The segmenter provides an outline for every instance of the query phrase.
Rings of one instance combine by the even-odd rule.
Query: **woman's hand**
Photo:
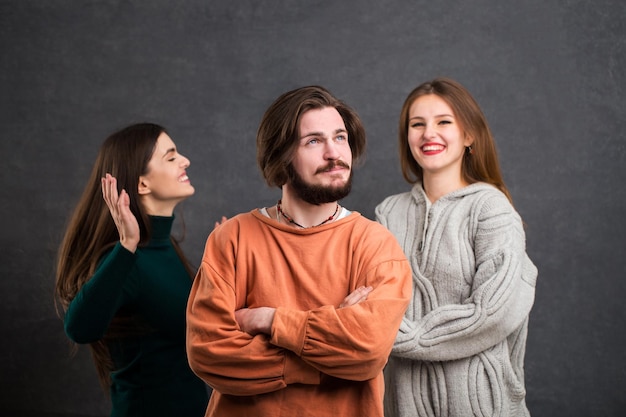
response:
[[[107,173],[105,177],[101,179],[103,197],[108,207],[112,217],[116,225],[120,238],[120,243],[128,250],[134,253],[140,240],[140,232],[137,220],[130,209],[130,199],[125,189],[118,195],[116,178]]]
[[[227,221],[227,218],[224,216],[222,216],[221,221],[216,221],[214,225],[214,229],[218,227],[220,225]]]

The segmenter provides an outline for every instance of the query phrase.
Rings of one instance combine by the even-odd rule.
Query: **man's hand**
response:
[[[253,336],[261,333],[271,335],[271,328],[273,321],[275,310],[275,308],[265,307],[260,307],[258,308],[245,308],[235,311],[235,317],[241,330]]]
[[[348,295],[338,307],[341,308],[348,307],[359,303],[362,301],[366,300],[369,294],[374,288],[370,286],[366,287],[361,286]]]
[[[265,307],[257,308],[245,308],[235,311],[235,318],[241,330],[253,336],[262,333],[267,335],[271,335],[271,328],[275,312],[275,308]],[[339,307],[340,308],[348,307],[359,303],[367,299],[368,295],[374,288],[370,286],[366,287],[361,286],[346,297]]]

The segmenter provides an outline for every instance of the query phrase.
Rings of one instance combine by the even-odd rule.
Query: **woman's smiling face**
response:
[[[190,164],[190,160],[178,152],[173,141],[166,133],[162,133],[158,139],[151,159],[148,164],[148,172],[140,177],[139,190],[144,206],[149,214],[166,216],[171,215],[177,203],[194,194],[194,189],[187,175],[186,169]]]
[[[466,147],[471,145],[471,141],[463,131],[449,105],[440,97],[434,94],[428,94],[419,97],[410,105],[408,123],[408,142],[412,155],[423,170],[425,176],[431,174],[448,173],[458,178],[461,171],[462,162]]]

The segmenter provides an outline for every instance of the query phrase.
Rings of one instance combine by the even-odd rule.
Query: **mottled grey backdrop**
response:
[[[182,207],[188,230],[183,247],[197,265],[214,220],[275,202],[279,191],[265,187],[255,163],[255,132],[264,110],[281,92],[304,85],[321,84],[352,105],[364,119],[369,139],[367,161],[356,173],[354,191],[343,203],[371,218],[376,204],[389,194],[408,190],[399,171],[396,140],[398,112],[407,93],[420,82],[441,75],[453,77],[469,88],[484,109],[496,137],[505,178],[527,226],[528,252],[539,268],[536,303],[531,315],[526,365],[528,404],[533,416],[613,416],[626,407],[626,307],[626,188],[626,22],[626,2],[614,0],[440,1],[326,1],[0,0],[0,177],[1,201],[0,324],[2,337],[0,363],[0,414],[10,416],[105,416],[109,409],[84,346],[73,359],[52,300],[56,251],[66,220],[84,185],[100,143],[112,131],[134,122],[151,121],[166,125],[181,151],[193,161],[188,173],[198,193]]]

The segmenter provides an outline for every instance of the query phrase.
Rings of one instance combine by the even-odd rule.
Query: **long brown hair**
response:
[[[158,137],[167,131],[161,126],[150,123],[142,123],[129,126],[109,136],[101,146],[87,183],[76,207],[70,218],[65,234],[59,249],[56,273],[55,300],[65,311],[78,292],[94,273],[103,254],[120,240],[117,229],[102,195],[101,180],[107,172],[117,178],[118,192],[125,189],[130,198],[130,208],[139,225],[141,237],[140,246],[147,243],[151,236],[149,217],[140,202],[138,191],[139,176],[147,174],[148,164],[154,152]],[[99,378],[103,388],[107,389],[110,384],[110,376],[113,366],[106,341],[129,332],[127,320],[117,316],[110,325],[104,338],[90,345]],[[171,238],[173,245],[191,277],[192,271],[176,240]]]
[[[448,78],[437,78],[421,84],[409,93],[402,107],[399,123],[399,147],[401,167],[403,176],[408,183],[413,184],[423,181],[423,171],[411,153],[408,141],[409,115],[410,108],[417,98],[426,95],[433,94],[444,100],[451,108],[465,134],[473,138],[472,153],[467,152],[463,158],[461,170],[464,180],[468,183],[485,182],[495,186],[506,195],[512,203],[512,199],[503,179],[498,159],[495,142],[485,117],[478,104],[469,92],[459,83]]]
[[[354,163],[358,163],[365,151],[366,143],[365,130],[357,113],[342,101],[336,98],[325,88],[318,86],[307,86],[286,92],[277,98],[264,114],[257,132],[257,162],[268,185],[280,187],[289,180],[289,168],[298,144],[298,130],[301,117],[306,111],[328,107],[332,107],[336,109],[342,118],[348,133],[348,139]]]

